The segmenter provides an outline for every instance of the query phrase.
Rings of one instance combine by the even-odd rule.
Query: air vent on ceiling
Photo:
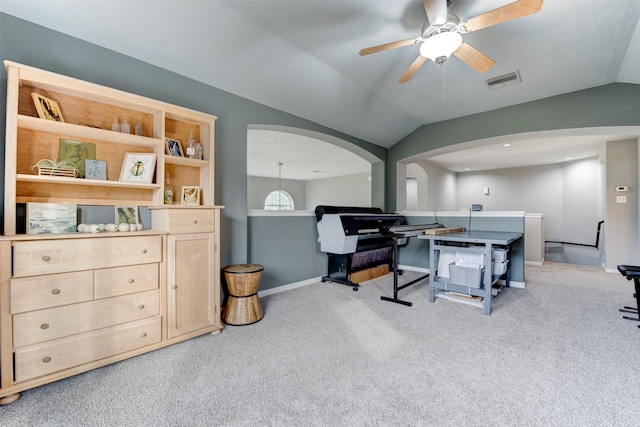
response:
[[[486,80],[487,85],[490,90],[492,90],[520,83],[521,79],[518,71],[516,71],[506,74],[492,78]]]

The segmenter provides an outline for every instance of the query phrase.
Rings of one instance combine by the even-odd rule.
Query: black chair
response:
[[[618,265],[617,267],[619,272],[629,280],[633,279],[635,287],[635,294],[633,295],[636,300],[636,307],[630,307],[625,305],[623,309],[619,309],[620,313],[621,312],[629,313],[637,315],[635,317],[627,316],[623,316],[624,319],[632,320],[636,321],[640,321],[640,314],[638,308],[640,308],[640,266]],[[637,326],[640,328],[640,325]]]

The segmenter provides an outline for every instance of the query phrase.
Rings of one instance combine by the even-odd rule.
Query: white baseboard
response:
[[[320,282],[322,277],[320,276],[318,277],[309,279],[301,281],[279,286],[261,291],[258,292],[258,296],[262,297],[273,294],[290,290],[301,287]]]
[[[319,277],[308,279],[301,281],[279,286],[261,291],[257,292],[259,297],[263,297],[277,293],[286,291],[305,286],[320,282],[323,276],[319,276]],[[431,272],[426,268],[410,266],[406,265],[399,265],[398,268],[402,270],[413,271],[426,274]],[[525,288],[525,282],[512,281],[510,283],[510,287],[517,288]]]

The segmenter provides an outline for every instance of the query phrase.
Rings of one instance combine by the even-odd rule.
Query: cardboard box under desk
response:
[[[385,265],[379,266],[358,271],[350,274],[349,276],[349,280],[354,283],[357,284],[385,275],[389,273],[389,265]]]

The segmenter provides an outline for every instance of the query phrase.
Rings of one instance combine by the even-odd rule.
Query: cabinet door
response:
[[[168,236],[168,337],[171,338],[215,324],[219,296],[215,288],[214,272],[218,271],[215,265],[215,241],[213,233],[200,233],[196,234],[172,235]]]

